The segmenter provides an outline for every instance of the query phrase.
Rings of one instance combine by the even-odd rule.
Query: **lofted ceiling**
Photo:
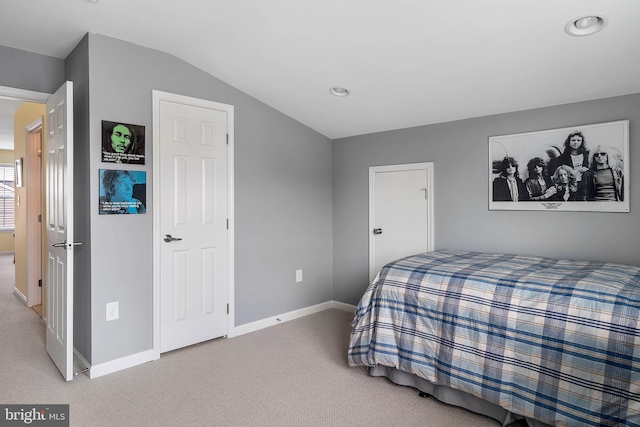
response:
[[[332,139],[349,136],[640,92],[640,0],[209,0],[2,0],[0,7],[0,45],[64,59],[87,32],[102,34],[175,55]],[[565,34],[566,23],[593,13],[607,18],[607,27],[594,35],[579,37]],[[333,86],[340,86],[352,91],[349,97],[336,97],[328,91]]]

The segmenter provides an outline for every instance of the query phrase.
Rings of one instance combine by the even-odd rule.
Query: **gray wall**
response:
[[[151,92],[155,89],[235,105],[235,324],[239,325],[327,301],[332,299],[332,276],[331,141],[288,117],[173,56],[100,35],[88,35],[89,137],[88,176],[90,201],[85,213],[91,220],[91,283],[92,363],[96,364],[150,349],[152,337],[152,241],[153,145]],[[106,167],[100,160],[101,120],[122,121],[146,126],[146,166],[128,168],[147,171],[147,214],[127,217],[98,215],[98,169]],[[120,301],[120,321],[105,322],[105,304],[112,301]],[[295,284],[295,269],[304,269],[304,282]],[[74,62],[73,68],[83,67]]]
[[[64,81],[65,69],[64,61],[60,59],[15,49],[4,46],[0,46],[0,86],[3,86],[45,93],[54,93],[61,85]]]
[[[633,167],[640,164],[640,136],[636,133],[640,119],[640,94],[340,139],[333,142],[267,106],[173,56],[103,36],[89,34],[66,60],[66,78],[75,82],[76,179],[76,234],[89,244],[76,252],[76,346],[94,365],[150,349],[152,333],[152,212],[123,220],[97,215],[101,120],[120,120],[147,126],[147,165],[130,168],[147,170],[147,206],[153,206],[151,89],[155,89],[235,105],[235,208],[236,272],[235,276],[236,326],[333,299],[355,305],[368,284],[368,166],[434,161],[435,175],[435,249],[455,248],[640,264],[639,187]],[[488,136],[618,120],[630,119],[631,213],[519,212],[488,211],[487,154]],[[0,85],[51,93],[65,81],[64,61],[0,46]],[[104,319],[106,302],[120,300],[121,320],[107,323]],[[304,282],[296,285],[294,271],[304,269]],[[23,72],[28,67],[35,75]]]
[[[91,315],[92,311],[91,296],[91,216],[86,214],[91,211],[89,182],[87,178],[90,174],[90,163],[86,160],[90,158],[89,111],[89,86],[88,39],[86,36],[65,60],[66,80],[73,82],[74,138],[74,181],[73,186],[75,215],[74,216],[74,240],[84,245],[74,247],[74,347],[88,362],[92,363],[91,342]]]
[[[453,248],[478,251],[507,252],[563,258],[606,261],[640,265],[640,172],[633,170],[640,165],[640,94],[631,95],[552,107],[346,138],[333,141],[334,277],[334,299],[356,305],[368,283],[368,167],[373,166],[434,161],[435,183],[435,249]],[[492,136],[620,120],[630,119],[630,160],[626,172],[630,182],[630,213],[488,211],[488,137]]]
[[[235,326],[332,300],[332,171],[331,140],[204,72],[173,56],[100,35],[87,35],[65,61],[0,46],[0,85],[52,94],[67,79],[74,81],[75,179],[74,183],[76,239],[85,243],[75,251],[75,346],[88,361],[95,365],[151,349],[152,335],[152,239],[153,146],[151,90],[155,89],[235,105]],[[98,169],[111,166],[100,162],[101,120],[125,121],[146,126],[146,165],[122,167],[147,171],[147,214],[122,218],[98,215]],[[105,304],[112,301],[120,301],[120,320],[105,322]],[[303,283],[295,283],[296,269],[304,269]]]

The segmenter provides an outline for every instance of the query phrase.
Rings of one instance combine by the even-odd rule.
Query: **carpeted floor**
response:
[[[214,340],[165,354],[159,360],[91,380],[82,373],[66,384],[46,353],[43,322],[34,311],[25,307],[13,294],[13,280],[4,256],[0,256],[0,403],[42,404],[69,403],[71,426],[351,426],[498,427],[497,421],[427,398],[420,398],[415,389],[394,385],[385,379],[370,377],[364,369],[347,367],[346,354],[352,314],[338,310],[329,310],[235,338]]]

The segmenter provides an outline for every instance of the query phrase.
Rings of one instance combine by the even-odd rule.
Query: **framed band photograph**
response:
[[[629,120],[618,121],[507,135],[489,137],[489,210],[515,210],[629,212]]]

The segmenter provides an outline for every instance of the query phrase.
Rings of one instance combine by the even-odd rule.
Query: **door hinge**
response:
[[[39,279],[38,282],[38,286],[41,287],[42,287],[42,279]]]
[[[228,231],[229,227],[229,220],[227,217],[226,222],[226,228]]]
[[[42,216],[40,213],[38,216],[38,222],[41,223],[42,223]]]
[[[227,314],[229,314],[230,310],[228,302],[227,305]]]
[[[226,145],[229,145],[229,134],[226,134]]]

